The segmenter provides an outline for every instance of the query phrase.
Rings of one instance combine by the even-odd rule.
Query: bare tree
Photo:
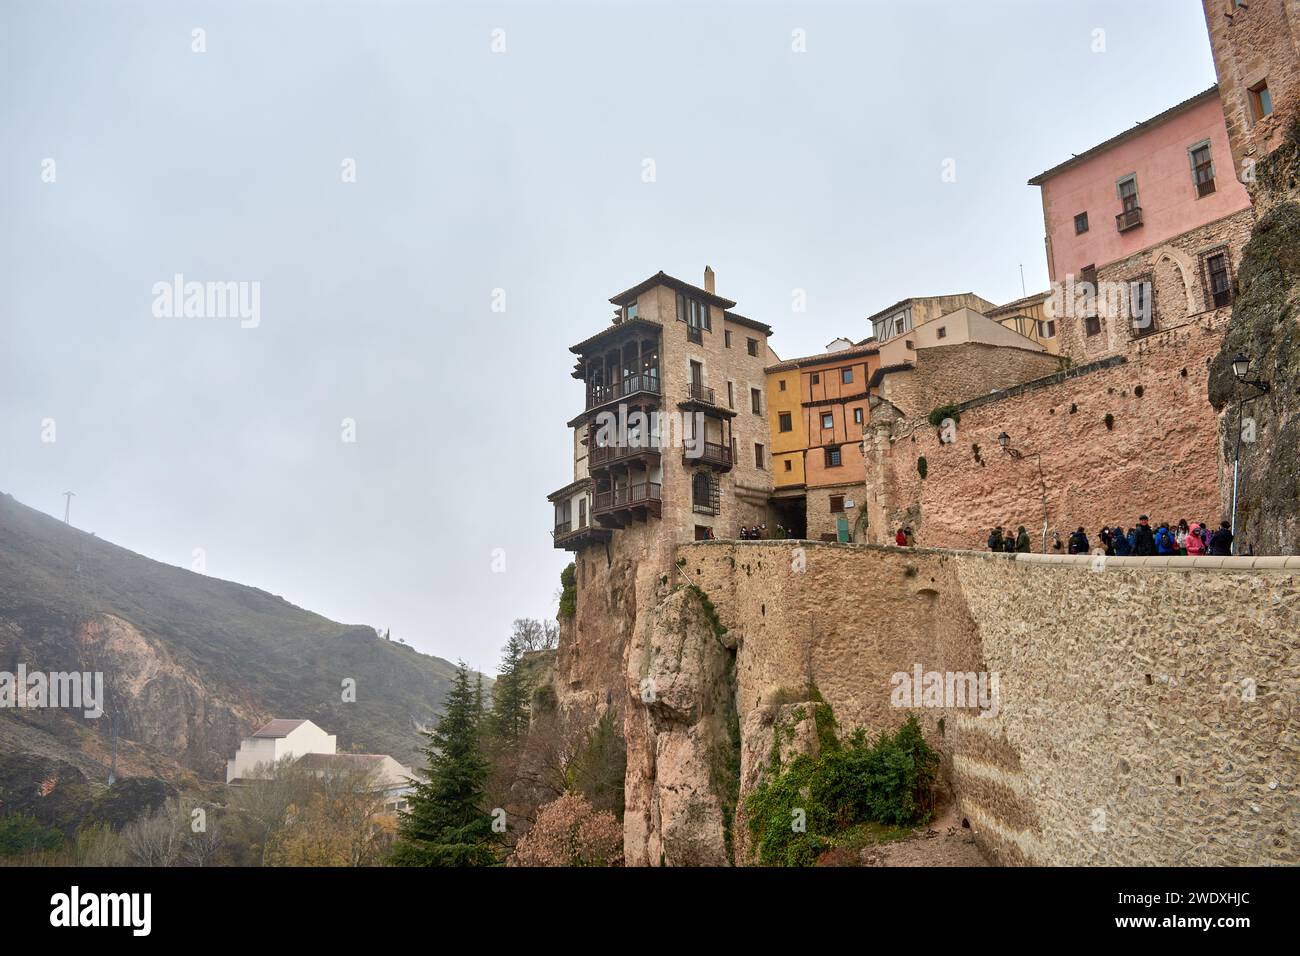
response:
[[[559,633],[558,624],[554,621],[526,618],[513,621],[513,634],[523,652],[554,649],[557,645]]]

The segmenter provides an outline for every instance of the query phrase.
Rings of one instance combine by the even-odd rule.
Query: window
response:
[[[1117,191],[1124,211],[1128,211],[1132,208],[1137,206],[1138,199],[1137,195],[1136,176],[1129,176],[1122,180],[1117,185]]]
[[[1099,334],[1101,330],[1100,318],[1095,315],[1090,315],[1085,318],[1085,331],[1087,336],[1094,336]]]
[[[734,383],[728,380],[727,385],[727,393],[728,407],[733,409],[735,408],[734,399]]]
[[[1230,263],[1226,249],[1212,250],[1203,257],[1207,305],[1212,308],[1221,308],[1230,304],[1233,299]]]
[[[1142,216],[1139,202],[1135,175],[1131,175],[1117,182],[1117,192],[1121,205],[1121,211],[1116,218],[1117,229],[1121,232],[1142,225]]]
[[[905,340],[905,348],[908,350],[915,350],[915,346],[913,340]]]
[[[840,467],[842,463],[841,449],[838,447],[829,447],[824,449],[825,457],[825,467],[829,468]]]
[[[1210,143],[1208,140],[1189,148],[1189,158],[1191,165],[1194,183],[1198,198],[1206,196],[1215,192],[1215,182]]]
[[[703,384],[703,380],[702,363],[691,359],[689,363],[690,377],[690,383],[694,386],[698,386]]]
[[[747,338],[747,346],[748,354],[752,356],[758,356],[758,343],[756,339],[752,338]]]
[[[779,432],[788,432],[792,431],[792,416],[790,412],[781,412],[779,415]]]
[[[1155,330],[1155,322],[1152,280],[1149,276],[1129,283],[1129,317],[1134,335],[1145,335]]]
[[[946,338],[946,327],[942,326],[937,329],[937,338],[941,339]]]
[[[676,296],[677,310],[677,320],[686,323],[688,330],[688,340],[694,342],[702,342],[702,331],[711,331],[708,305],[681,293]]]
[[[588,499],[584,497],[579,500],[579,528],[586,528],[588,524]]]
[[[692,507],[695,512],[717,514],[719,510],[719,503],[720,499],[718,478],[715,474],[705,471],[696,471],[692,477]]]
[[[637,303],[633,302],[623,307],[623,317],[624,321],[636,318],[638,309]]]
[[[1088,214],[1086,211],[1075,215],[1074,220],[1074,224],[1076,235],[1088,232],[1089,228]]]
[[[853,410],[853,417],[854,423],[860,425],[864,423],[863,408],[861,407],[855,407]]]
[[[833,414],[830,412],[823,412],[821,416],[821,425],[822,429],[827,430],[833,429],[834,425],[833,418]]]
[[[901,334],[907,331],[906,326],[906,315],[899,315],[893,321],[893,335]]]
[[[724,345],[727,349],[732,347],[732,335],[731,330],[724,330]]]
[[[779,391],[786,391],[786,386],[787,384],[785,378],[779,380],[778,384],[779,386]]]
[[[694,539],[698,541],[710,540],[711,530],[708,526],[696,525],[694,531]]]
[[[1273,111],[1271,95],[1266,81],[1262,81],[1249,89],[1253,118],[1257,120],[1269,116]]]
[[[845,511],[844,504],[845,499],[843,495],[831,495],[829,498],[829,511],[834,514],[842,513]]]
[[[760,469],[764,468],[764,445],[760,443],[755,443],[754,447],[755,457],[755,467]]]
[[[784,468],[785,472],[792,472],[792,460],[788,458],[784,460]]]
[[[1040,338],[1054,338],[1056,333],[1055,330],[1055,320],[1038,320],[1036,323],[1037,333]]]
[[[820,373],[811,373],[811,385],[818,385],[820,382]]]
[[[852,368],[845,368],[841,370],[841,380],[842,384],[851,384],[853,381],[853,372]]]
[[[751,407],[754,414],[761,414],[762,410],[762,398],[760,389],[756,388],[751,388]]]

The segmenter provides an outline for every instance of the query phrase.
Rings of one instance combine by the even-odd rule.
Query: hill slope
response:
[[[224,766],[242,738],[271,716],[307,717],[338,737],[341,750],[388,753],[405,763],[419,763],[417,728],[434,720],[455,668],[449,662],[382,639],[369,627],[338,624],[260,590],[165,565],[98,539],[0,494],[0,671],[16,673],[20,662],[31,671],[103,671],[107,701],[103,718],[87,720],[80,711],[0,709],[0,753],[30,753],[71,763],[92,778],[103,779],[112,755],[112,725],[116,720],[119,774],[224,780]],[[343,703],[341,687],[348,677],[356,682],[356,702]]]

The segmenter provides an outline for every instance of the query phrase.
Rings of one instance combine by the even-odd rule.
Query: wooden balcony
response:
[[[693,449],[688,446],[683,448],[683,464],[688,465],[706,465],[723,472],[729,471],[733,465],[731,450],[727,445],[707,441]],[[691,454],[692,449],[698,453],[694,458]]]
[[[636,395],[661,395],[661,387],[657,368],[650,372],[634,374],[609,386],[591,389],[587,397],[587,410],[593,409],[610,402],[629,398]]]
[[[570,521],[556,525],[552,533],[553,537],[553,546],[558,549],[577,551],[590,544],[606,541],[611,537],[612,533],[609,529],[585,522],[577,523]]]
[[[654,445],[632,446],[593,446],[589,448],[588,459],[588,471],[601,470],[620,465],[626,466],[635,463],[648,467],[659,461],[661,453],[659,447]]]
[[[1135,206],[1117,215],[1116,218],[1117,230],[1121,233],[1143,225],[1142,210],[1140,206]]]
[[[643,481],[616,488],[596,491],[594,497],[593,514],[610,526],[621,527],[634,518],[650,515],[661,516],[661,483]]]

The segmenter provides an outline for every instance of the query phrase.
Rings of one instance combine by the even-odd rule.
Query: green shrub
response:
[[[917,470],[920,478],[924,480],[927,476],[928,472],[928,463],[925,456],[920,456],[917,461]]]
[[[561,578],[562,590],[559,605],[559,618],[571,618],[576,612],[576,564],[572,561],[561,571]]]
[[[941,427],[943,420],[950,418],[955,424],[960,422],[960,413],[957,406],[953,404],[948,404],[936,408],[929,413],[928,420],[931,425],[936,428]]]
[[[13,856],[31,852],[52,852],[61,849],[64,843],[63,834],[57,829],[40,824],[32,815],[24,813],[13,813],[0,818],[0,857]]]
[[[866,822],[897,827],[927,823],[932,812],[931,795],[938,771],[939,758],[926,742],[914,714],[892,735],[883,734],[871,744],[864,731],[857,730],[843,743],[835,736],[833,715],[828,705],[820,704],[814,712],[822,752],[816,757],[799,754],[770,779],[765,780],[748,795],[745,805],[756,858],[763,865],[805,866],[814,863],[818,855],[832,845],[837,835]],[[793,827],[799,816],[801,810],[804,827],[802,832]]]

